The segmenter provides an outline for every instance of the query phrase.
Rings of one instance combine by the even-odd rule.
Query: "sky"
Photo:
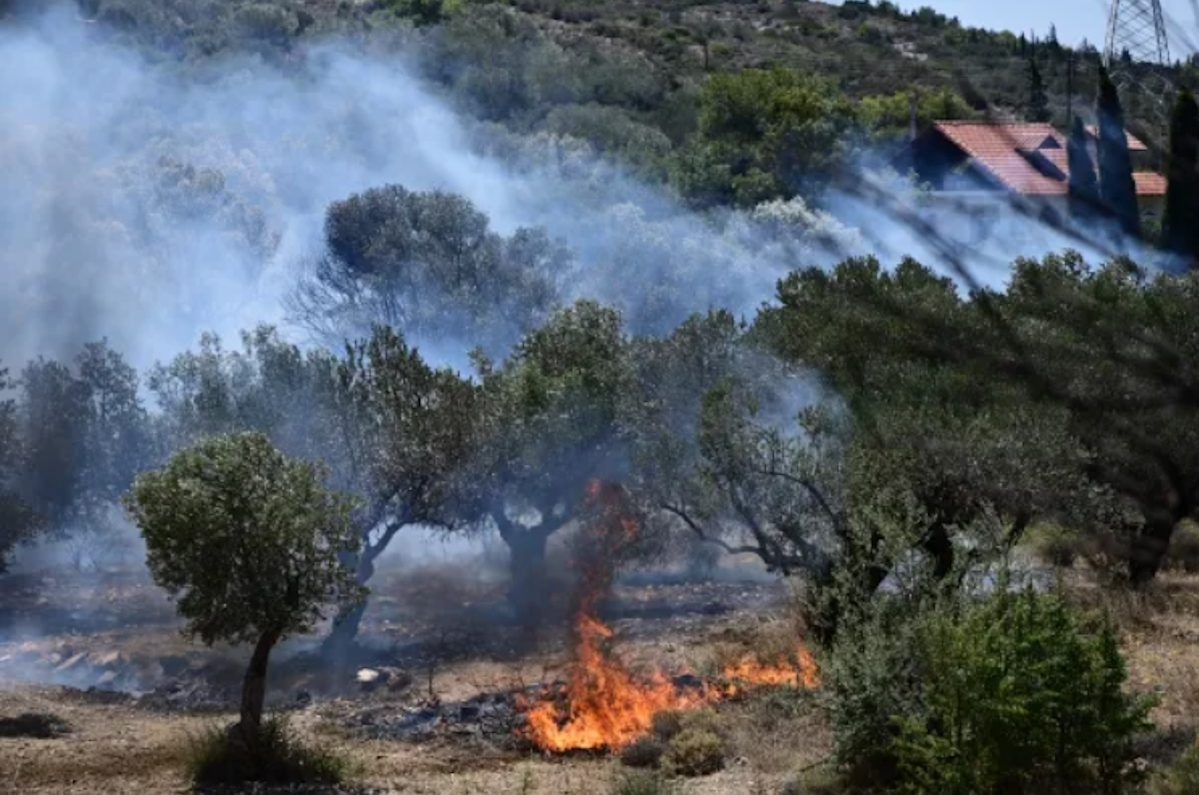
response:
[[[1085,39],[1102,50],[1106,34],[1106,24],[1113,0],[901,0],[897,4],[906,11],[927,5],[948,16],[957,16],[964,25],[992,29],[1006,29],[1017,33],[1034,31],[1043,36],[1052,24],[1056,26],[1059,40],[1064,44],[1075,45]],[[1192,0],[1161,0],[1169,29],[1171,54],[1176,57],[1195,51],[1199,33],[1199,20],[1196,20]]]

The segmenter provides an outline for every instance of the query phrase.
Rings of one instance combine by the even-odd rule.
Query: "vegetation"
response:
[[[1067,152],[1075,232],[1106,211],[1132,236],[1142,232],[1125,126],[1145,111],[1119,97],[1093,51],[968,28],[927,8],[908,13],[889,2],[712,5],[521,0],[506,4],[418,0],[362,4],[82,0],[80,11],[116,40],[152,54],[158,69],[201,72],[223,55],[249,53],[288,74],[322,36],[353,31],[365,50],[403,55],[463,116],[469,143],[520,174],[548,170],[620,201],[600,201],[580,227],[609,247],[588,260],[541,228],[502,228],[462,195],[382,183],[329,205],[314,270],[291,291],[290,320],[316,335],[303,347],[265,326],[246,332],[231,350],[215,335],[140,374],[102,340],[63,360],[39,358],[0,378],[0,561],[40,532],[63,536],[112,523],[119,500],[143,534],[152,577],[173,596],[192,636],[252,646],[237,734],[213,733],[196,743],[191,773],[196,782],[332,783],[345,776],[344,761],[301,744],[283,723],[263,718],[268,659],[281,641],[333,620],[323,651],[340,656],[359,633],[376,564],[398,534],[419,526],[450,536],[495,534],[508,549],[507,606],[520,622],[534,622],[550,600],[549,545],[586,517],[590,485],[605,481],[638,519],[636,542],[621,552],[645,560],[678,541],[759,559],[771,572],[803,582],[805,626],[830,662],[826,681],[836,763],[822,787],[903,793],[1133,792],[1141,783],[1132,742],[1147,729],[1151,704],[1130,687],[1117,630],[1054,592],[1016,589],[1012,551],[1027,544],[1058,569],[1098,569],[1105,588],[1150,591],[1168,568],[1199,569],[1199,464],[1197,272],[1161,273],[1122,257],[1091,263],[1072,250],[1016,261],[1002,289],[970,282],[971,252],[948,254],[960,278],[908,256],[889,263],[857,251],[821,201],[862,161],[892,154],[914,125],[997,113],[1071,125]],[[268,258],[281,238],[241,195],[270,195],[268,180],[231,189],[222,170],[156,157],[145,227],[121,232],[159,242],[157,227],[195,218]],[[657,715],[651,735],[622,751],[628,771],[617,792],[668,792],[666,775],[705,776],[724,766],[731,741],[708,711]],[[1164,243],[1192,259],[1199,109],[1184,90],[1175,105]],[[772,294],[682,318],[679,309],[758,277],[764,260],[788,264]],[[1096,93],[1097,159],[1082,115],[1064,117],[1068,64],[1081,65],[1078,93]],[[639,280],[609,303],[577,296],[633,274]],[[1185,792],[1193,757],[1158,783]],[[469,366],[449,367],[439,345],[471,349]],[[663,202],[638,202],[642,182],[663,190]],[[104,179],[127,179],[127,162]]]
[[[226,732],[220,729],[212,729],[192,739],[187,762],[189,779],[199,787],[235,786],[253,782],[269,785],[304,785],[339,784],[351,770],[347,760],[333,753],[308,746],[298,739],[293,730],[283,718],[273,717],[260,724],[242,743],[231,743]]]
[[[1193,221],[1199,214],[1199,104],[1190,90],[1185,88],[1179,92],[1172,113],[1169,140],[1169,163],[1167,169],[1168,183],[1162,235],[1164,245],[1190,262],[1199,258],[1199,234]]]
[[[349,520],[349,503],[323,488],[318,470],[310,463],[292,460],[273,448],[264,434],[254,432],[214,437],[175,454],[163,469],[140,474],[126,502],[146,541],[148,566],[156,582],[178,600],[178,611],[187,621],[187,631],[210,645],[218,640],[255,645],[243,684],[240,736],[250,746],[260,738],[269,656],[275,645],[289,635],[311,631],[327,603],[363,598],[350,573],[338,560],[339,553],[356,551],[359,540]],[[282,736],[268,731],[272,742]]]
[[[1133,179],[1124,112],[1117,90],[1106,71],[1101,71],[1096,113],[1098,120],[1098,167],[1101,202],[1120,223],[1121,227],[1126,233],[1134,235],[1139,232],[1139,212],[1137,208],[1136,189]]]

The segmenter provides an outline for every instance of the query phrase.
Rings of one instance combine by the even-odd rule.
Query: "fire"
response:
[[[587,749],[620,749],[649,732],[655,715],[664,711],[691,709],[761,686],[815,687],[819,680],[813,660],[801,645],[798,652],[799,668],[781,660],[776,666],[766,666],[748,658],[727,667],[723,673],[724,685],[707,684],[682,691],[661,670],[642,677],[635,676],[607,647],[613,633],[596,615],[599,601],[609,591],[616,562],[637,536],[639,528],[621,486],[593,481],[587,487],[584,505],[589,520],[582,541],[586,546],[575,555],[583,565],[574,624],[575,656],[564,688],[553,698],[527,706],[525,735],[538,747],[553,752]]]
[[[801,643],[796,650],[797,666],[784,659],[773,665],[765,665],[751,657],[746,657],[734,664],[726,666],[721,675],[730,683],[727,687],[731,689],[730,695],[737,693],[743,687],[753,688],[760,687],[789,687],[811,689],[819,686],[820,680],[815,663],[807,649]]]

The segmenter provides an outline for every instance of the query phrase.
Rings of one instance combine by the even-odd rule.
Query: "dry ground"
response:
[[[188,671],[175,677],[209,677],[233,691],[246,653],[230,648],[202,649],[183,638],[163,597],[134,573],[117,572],[96,578],[59,574],[48,584],[35,578],[9,583],[0,605],[0,717],[30,712],[55,714],[73,730],[55,739],[0,738],[0,793],[134,793],[148,795],[188,791],[182,773],[190,737],[234,719],[231,713],[168,711],[130,700],[119,704],[86,689],[103,670],[88,661],[118,657],[122,672],[133,672],[146,690],[172,677],[162,669],[166,662],[185,663]],[[359,767],[358,783],[397,793],[586,795],[609,792],[620,765],[606,758],[548,758],[511,751],[496,743],[442,739],[421,743],[368,739],[346,728],[346,717],[368,707],[377,710],[424,700],[431,694],[445,702],[556,678],[565,660],[565,633],[553,624],[530,649],[525,638],[498,618],[495,604],[502,594],[493,581],[467,586],[441,569],[380,575],[364,632],[379,649],[372,661],[411,671],[415,682],[404,694],[362,693],[351,672],[333,681],[304,664],[303,642],[282,651],[272,675],[276,703],[290,703],[299,689],[316,694],[310,706],[288,710],[293,724],[310,736],[344,751]],[[708,583],[666,578],[619,586],[607,610],[618,637],[617,652],[634,666],[702,670],[762,642],[781,644],[788,633],[784,589],[759,577],[743,578],[735,571]],[[792,769],[827,756],[829,739],[816,714],[785,719],[747,703],[728,706],[724,713],[730,736],[730,759],[724,772],[686,782],[683,793],[776,793]],[[430,666],[429,658],[448,659]]]
[[[378,604],[368,616],[367,634],[383,644],[379,659],[410,670],[416,680],[406,694],[362,693],[350,675],[335,682],[316,681],[305,667],[282,658],[274,681],[277,699],[286,703],[297,688],[314,688],[314,703],[290,712],[294,726],[351,756],[359,766],[358,782],[384,791],[446,795],[484,794],[607,795],[621,769],[615,760],[577,757],[552,759],[518,753],[485,741],[434,740],[424,743],[367,739],[346,729],[346,716],[370,706],[376,709],[427,698],[431,670],[433,695],[447,701],[553,678],[564,658],[561,637],[550,632],[532,652],[513,643],[504,629],[489,625],[495,593],[449,593],[441,573],[427,570],[419,575],[382,577],[376,587]],[[0,792],[48,793],[181,793],[188,790],[181,774],[190,736],[231,720],[233,715],[155,710],[139,703],[105,703],[79,689],[16,681],[18,676],[66,677],[29,660],[71,660],[63,654],[118,649],[129,667],[164,657],[183,658],[204,676],[225,670],[234,683],[244,654],[234,649],[203,649],[186,642],[156,595],[126,579],[104,591],[89,583],[88,610],[77,610],[74,621],[58,607],[52,631],[34,639],[15,630],[18,623],[28,630],[37,608],[8,595],[9,620],[0,633],[0,717],[29,712],[53,713],[71,725],[73,732],[55,739],[0,738]],[[665,582],[621,586],[609,608],[621,655],[638,665],[703,669],[727,654],[784,643],[790,632],[783,588],[757,579],[738,581],[735,577],[717,583]],[[1124,631],[1132,685],[1163,695],[1154,717],[1162,731],[1145,755],[1165,764],[1194,738],[1199,708],[1199,577],[1167,574],[1150,595],[1131,597],[1098,586],[1084,572],[1073,572],[1068,583],[1082,601],[1111,608]],[[710,776],[681,782],[682,795],[774,795],[796,770],[820,761],[831,751],[828,729],[816,707],[783,717],[755,702],[723,707],[722,720],[731,737],[727,769]],[[449,650],[450,662],[422,669],[422,655]],[[401,608],[422,601],[407,589],[422,589],[434,612]],[[67,605],[74,586],[59,580],[54,586]],[[447,605],[456,605],[462,621],[445,623]]]

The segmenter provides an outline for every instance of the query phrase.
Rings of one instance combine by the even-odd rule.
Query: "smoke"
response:
[[[580,268],[569,277],[568,298],[592,297],[621,307],[632,331],[662,333],[691,312],[722,306],[747,315],[772,295],[776,279],[797,267],[830,264],[848,254],[879,252],[888,263],[909,252],[936,266],[941,254],[886,209],[849,195],[834,196],[822,213],[797,200],[766,204],[751,212],[701,216],[682,211],[660,192],[638,183],[571,140],[546,135],[525,142],[537,167],[518,171],[471,146],[477,134],[398,59],[353,52],[343,43],[329,41],[311,49],[302,64],[278,68],[248,57],[205,67],[152,65],[136,52],[105,41],[102,27],[84,23],[62,6],[0,31],[0,59],[7,67],[0,93],[0,263],[0,359],[16,363],[35,354],[68,355],[83,342],[105,337],[139,366],[171,357],[210,329],[226,337],[261,322],[284,322],[283,298],[320,250],[324,212],[330,203],[371,187],[397,182],[412,190],[444,189],[464,195],[489,216],[496,231],[509,233],[519,226],[543,225],[575,250]],[[979,225],[951,212],[935,220],[938,230],[969,233],[962,245],[999,263],[1066,245],[1012,210],[994,207],[1001,216]],[[463,367],[465,346],[432,339],[421,346],[441,360]],[[885,186],[893,198],[907,190],[896,183]]]

